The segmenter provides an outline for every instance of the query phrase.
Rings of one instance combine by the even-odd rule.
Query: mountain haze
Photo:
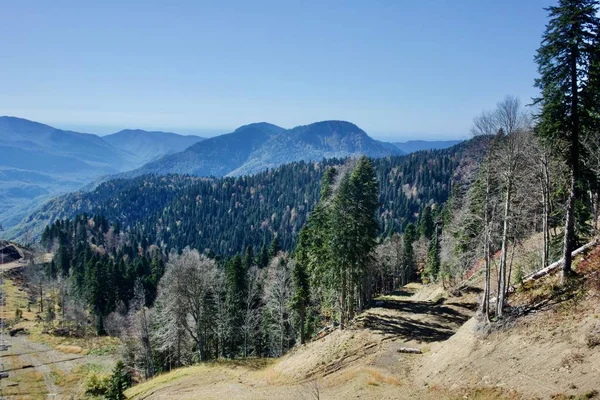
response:
[[[343,121],[323,121],[308,125],[296,127],[288,130],[265,122],[243,126],[228,134],[208,139],[195,144],[182,152],[165,156],[125,175],[129,177],[152,173],[158,174],[181,173],[202,176],[232,176],[254,173],[286,163],[297,161],[320,160],[325,158],[344,157],[364,154],[374,158],[392,155],[401,155],[402,151],[382,142],[372,139],[361,129],[352,123]]]
[[[137,168],[148,161],[169,153],[180,151],[203,138],[192,136],[185,136],[163,132],[149,132],[137,130],[127,130],[105,137],[90,134],[58,129],[48,125],[16,117],[0,116],[0,222],[6,228],[14,225],[35,207],[53,196],[76,190],[102,176],[115,174]]]
[[[419,140],[411,140],[404,142],[396,142],[392,144],[401,150],[406,153],[410,153],[423,150],[428,150],[443,149],[448,148],[462,142],[463,140],[432,141]]]
[[[117,149],[130,153],[135,158],[138,165],[144,164],[160,157],[164,155],[182,151],[186,148],[204,139],[198,136],[191,135],[187,136],[169,132],[137,130],[127,129],[102,137],[102,139]]]

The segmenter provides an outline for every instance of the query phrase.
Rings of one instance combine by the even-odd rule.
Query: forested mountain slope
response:
[[[216,178],[205,178],[176,175],[157,176],[146,175],[132,179],[118,179],[103,183],[91,192],[69,194],[54,200],[26,219],[20,228],[24,230],[35,229],[39,232],[49,223],[62,218],[69,218],[84,212],[104,216],[112,222],[118,222],[121,226],[168,248],[182,248],[189,245],[199,249],[208,249],[223,255],[239,252],[247,245],[259,246],[270,241],[276,233],[283,248],[290,250],[310,211],[318,200],[320,179],[327,166],[345,164],[351,160],[332,159],[320,162],[300,162],[288,164],[251,176]],[[426,205],[443,203],[449,197],[452,180],[463,180],[465,172],[475,167],[485,141],[480,138],[449,149],[414,153],[408,156],[395,156],[375,159],[374,163],[381,191],[379,217],[382,232],[401,231]]]
[[[258,123],[242,126],[232,133],[208,139],[194,145],[182,152],[163,157],[123,176],[130,177],[150,173],[160,174],[181,173],[199,176],[233,176],[254,173],[286,163],[297,161],[319,161],[325,158],[344,157],[363,154],[373,157],[402,154],[400,150],[371,138],[362,130],[354,124],[343,121],[323,121],[304,126],[300,126],[289,130],[267,123]]]
[[[128,130],[104,137],[90,134],[58,129],[44,124],[16,117],[0,116],[0,223],[6,228],[14,226],[37,206],[51,197],[79,189],[101,176],[114,174],[136,168],[165,154],[180,151],[202,139],[194,136],[189,137],[165,132],[149,132],[137,130]]]

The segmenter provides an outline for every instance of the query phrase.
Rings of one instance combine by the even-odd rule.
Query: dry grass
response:
[[[449,398],[453,400],[461,400],[465,399],[474,400],[494,400],[507,399],[514,400],[523,399],[523,397],[516,392],[506,391],[499,388],[474,388],[470,389],[461,390],[458,394],[451,395]]]
[[[46,399],[48,392],[42,374],[34,370],[25,370],[13,374],[2,383],[3,391],[3,395],[8,398],[18,400],[42,400]]]
[[[58,350],[70,354],[81,354],[112,355],[117,354],[120,344],[120,340],[114,337],[90,335],[81,338],[77,337],[66,337],[50,335],[42,332],[42,327],[38,325],[29,328],[30,332],[29,339],[33,341],[45,344]]]
[[[596,399],[600,397],[598,390],[591,390],[578,395],[574,395],[556,394],[552,396],[551,397],[552,400],[577,400]]]
[[[142,396],[147,393],[151,392],[170,382],[181,379],[185,377],[206,372],[208,367],[204,364],[195,366],[180,368],[157,376],[150,380],[141,383],[127,390],[126,393],[127,398],[132,398]]]
[[[143,382],[129,389],[126,393],[128,398],[132,398],[140,396],[153,391],[168,383],[190,376],[211,372],[217,372],[223,376],[232,375],[233,370],[240,369],[239,373],[247,371],[258,372],[261,377],[268,381],[270,375],[266,368],[274,363],[274,359],[268,359],[250,358],[252,359],[228,360],[217,360],[193,366],[179,368],[157,376],[145,382]],[[270,379],[275,380],[274,374]]]
[[[569,368],[575,365],[575,364],[579,364],[583,363],[585,358],[583,354],[579,352],[571,352],[563,357],[561,361],[561,365],[566,368]]]
[[[372,385],[378,386],[380,384],[385,384],[399,386],[402,384],[399,378],[385,373],[380,370],[372,369],[367,369],[368,377],[367,384]]]
[[[35,317],[35,313],[32,311],[27,311],[27,306],[29,302],[27,293],[23,290],[11,279],[5,278],[3,288],[5,295],[5,304],[0,315],[4,320],[9,321],[14,320],[16,308],[23,312],[22,319],[25,320],[33,321]]]

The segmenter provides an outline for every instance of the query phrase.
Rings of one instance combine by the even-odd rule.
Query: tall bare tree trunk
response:
[[[549,164],[548,154],[544,151],[542,158],[541,168],[542,170],[542,192],[543,214],[542,219],[543,239],[542,262],[542,268],[544,268],[548,265],[549,261],[550,229],[549,225],[550,205],[550,187]]]
[[[561,284],[564,284],[567,278],[572,272],[572,251],[574,250],[575,240],[574,230],[575,204],[577,197],[577,183],[579,176],[579,135],[580,125],[578,109],[579,105],[579,93],[577,60],[579,56],[579,50],[574,42],[570,57],[571,101],[571,134],[569,150],[570,183],[569,196],[567,204],[565,223],[563,255],[564,260],[561,278]]]
[[[487,322],[489,323],[489,310],[490,288],[490,270],[491,266],[490,259],[490,221],[489,210],[490,184],[490,173],[488,169],[486,173],[486,191],[484,205],[484,249],[485,271],[485,283],[483,299],[481,308]]]
[[[506,269],[507,257],[508,234],[509,226],[510,209],[512,189],[512,180],[509,178],[507,185],[505,197],[504,212],[503,228],[501,250],[501,254],[500,267],[498,275],[498,291],[496,299],[496,312],[498,317],[503,316],[503,308],[505,301],[505,297],[506,277],[507,273]]]
[[[39,303],[39,309],[40,313],[43,313],[44,309],[43,304],[43,286],[41,281],[40,279],[39,288],[39,298],[40,296]]]
[[[342,271],[342,286],[341,290],[340,307],[340,329],[343,330],[345,329],[345,325],[346,321],[345,322],[346,314],[346,290],[347,292],[346,283],[346,275],[345,271]]]

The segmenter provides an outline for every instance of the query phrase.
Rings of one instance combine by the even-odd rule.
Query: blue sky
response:
[[[353,121],[373,136],[385,139],[447,139],[467,136],[473,116],[511,93],[526,102],[537,93],[532,84],[537,72],[533,58],[547,19],[543,8],[555,2],[543,0],[313,1],[105,1],[97,2],[67,1],[0,1],[0,53],[0,115],[12,115],[44,122],[58,127],[103,134],[126,128],[156,129],[208,135],[227,132],[248,122],[267,121],[287,128],[329,118]]]

